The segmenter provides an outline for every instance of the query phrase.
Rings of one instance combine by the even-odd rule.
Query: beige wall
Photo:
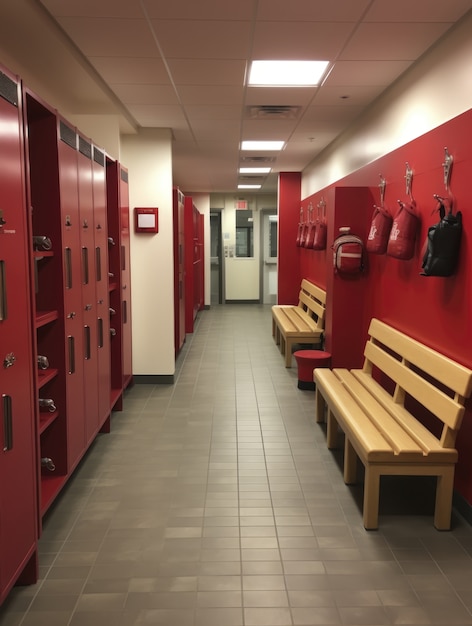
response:
[[[310,195],[354,171],[468,110],[472,107],[472,14],[449,33],[418,63],[392,86],[377,101],[355,125],[317,158],[304,170],[302,178],[302,199]]]

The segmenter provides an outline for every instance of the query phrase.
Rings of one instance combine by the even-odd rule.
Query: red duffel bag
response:
[[[323,250],[326,248],[327,238],[326,210],[326,203],[322,200],[317,206],[317,217],[315,223],[314,235],[312,245],[313,250]]]
[[[384,254],[387,250],[388,243],[392,225],[393,219],[388,210],[383,207],[374,206],[374,211],[366,244],[366,250],[371,253],[378,254]]]
[[[394,218],[389,237],[387,249],[387,255],[404,260],[411,259],[414,255],[419,220],[415,210],[415,202],[407,203],[399,201],[400,208]]]
[[[312,248],[313,241],[315,234],[315,224],[312,217],[313,207],[310,201],[308,209],[309,219],[308,223],[307,232],[304,245],[305,248]]]

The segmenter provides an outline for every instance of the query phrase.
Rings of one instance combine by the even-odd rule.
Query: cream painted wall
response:
[[[304,171],[302,177],[302,199],[382,156],[470,109],[472,104],[472,14],[444,38],[419,62],[382,95],[360,120],[310,164]]]
[[[136,135],[126,135],[122,137],[122,163],[128,169],[129,180],[131,224],[134,223],[134,207],[158,207],[159,234],[135,234],[133,225],[131,231],[132,315],[133,349],[133,374],[138,375],[173,375],[175,370],[174,327],[173,238],[173,221],[171,133],[169,129],[143,129]]]

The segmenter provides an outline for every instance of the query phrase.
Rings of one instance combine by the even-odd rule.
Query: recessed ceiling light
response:
[[[329,64],[329,61],[261,60],[256,60],[252,62],[249,77],[248,84],[252,86],[315,86],[319,84]]]
[[[267,174],[271,171],[271,167],[240,167],[239,169],[239,173],[244,174]]]
[[[241,150],[249,150],[272,151],[280,150],[283,148],[285,141],[241,141]]]
[[[238,184],[238,189],[260,189],[262,185],[258,184]]]

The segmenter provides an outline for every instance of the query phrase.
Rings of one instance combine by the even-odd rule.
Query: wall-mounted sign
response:
[[[158,233],[158,208],[134,208],[135,222],[135,233]]]

